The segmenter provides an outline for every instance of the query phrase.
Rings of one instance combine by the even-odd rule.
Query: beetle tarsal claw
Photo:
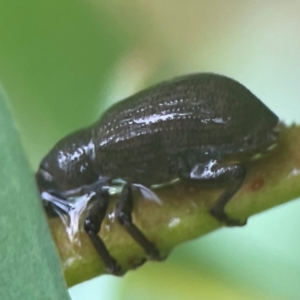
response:
[[[240,227],[245,226],[247,223],[247,219],[245,220],[241,220],[235,219],[228,217],[225,213],[221,213],[221,214],[213,208],[210,211],[211,215],[219,221],[224,224],[228,227],[236,227],[234,226]]]

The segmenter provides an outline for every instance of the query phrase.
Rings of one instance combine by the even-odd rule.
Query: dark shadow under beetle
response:
[[[122,274],[121,269],[109,252],[98,234],[109,203],[109,189],[115,179],[121,179],[125,181],[115,208],[117,218],[136,242],[142,246],[150,259],[160,260],[161,256],[156,246],[132,223],[133,198],[132,187],[136,183],[148,187],[170,182],[177,178],[181,180],[226,185],[224,191],[211,209],[211,214],[221,222],[229,226],[245,225],[244,221],[231,219],[225,212],[225,206],[241,186],[247,173],[245,163],[250,161],[273,149],[278,140],[278,117],[245,87],[232,79],[217,74],[201,73],[177,78],[162,83],[138,93],[114,105],[92,126],[74,133],[59,141],[42,161],[36,176],[41,195],[47,194],[47,203],[59,203],[58,198],[67,206],[69,198],[93,192],[88,208],[84,227],[95,248],[103,260],[109,273]]]

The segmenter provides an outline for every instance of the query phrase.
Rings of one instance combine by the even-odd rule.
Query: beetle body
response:
[[[229,225],[239,225],[230,222],[224,212],[225,205],[242,184],[245,174],[243,163],[254,156],[270,149],[277,141],[277,131],[278,117],[265,106],[262,102],[240,83],[221,75],[202,73],[182,77],[164,82],[134,95],[114,105],[106,111],[97,123],[90,127],[69,135],[60,141],[56,145],[42,161],[37,176],[40,189],[55,193],[67,198],[68,192],[73,191],[79,194],[87,191],[81,187],[87,186],[101,194],[101,187],[97,187],[98,178],[107,178],[107,182],[116,179],[122,179],[129,183],[138,183],[148,186],[165,183],[177,178],[205,181],[216,179],[233,183],[220,198],[213,215]],[[123,197],[127,203],[131,192],[126,191]],[[141,245],[147,250],[147,245]]]
[[[60,186],[62,190],[74,189],[84,184],[91,184],[100,176],[105,176],[111,178],[120,178],[132,182],[137,182],[149,185],[167,182],[177,178],[181,168],[188,169],[193,167],[197,163],[204,163],[213,159],[219,161],[232,158],[246,160],[272,146],[277,140],[275,129],[279,119],[263,103],[241,84],[224,76],[204,73],[186,76],[162,83],[128,98],[112,106],[96,124],[84,130],[74,133],[60,141],[42,162],[40,167],[56,178],[56,184]]]

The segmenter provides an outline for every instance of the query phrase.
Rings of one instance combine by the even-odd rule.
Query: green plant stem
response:
[[[134,197],[136,201],[133,216],[135,224],[144,232],[147,237],[157,245],[163,255],[167,255],[178,244],[204,235],[223,226],[210,215],[209,210],[222,191],[220,188],[206,188],[188,184],[178,183],[155,190],[156,195],[161,199],[162,204],[143,199],[138,194]],[[292,126],[281,130],[278,147],[268,156],[256,161],[251,162],[247,167],[248,173],[244,184],[226,207],[226,211],[232,218],[245,219],[253,215],[296,198],[300,195],[300,126]],[[78,231],[73,239],[69,238],[65,227],[59,218],[49,219],[50,227],[61,257],[67,283],[71,286],[99,275],[105,273],[104,265],[91,244],[82,227],[83,216],[81,217]],[[145,256],[143,249],[137,245],[124,229],[119,224],[115,218],[113,212],[115,199],[113,196],[107,215],[102,225],[100,234],[111,254],[121,264],[124,271],[128,270],[139,263]]]

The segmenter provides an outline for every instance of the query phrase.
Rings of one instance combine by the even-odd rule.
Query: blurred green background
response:
[[[232,0],[226,1],[160,0],[148,1],[74,1],[67,0],[37,1],[2,1],[0,3],[0,80],[11,101],[11,105],[32,170],[36,169],[41,158],[59,138],[76,129],[91,124],[112,102],[117,101],[153,83],[180,74],[205,71],[221,73],[234,78],[246,85],[287,123],[300,122],[300,38],[300,2],[290,0],[244,1]],[[251,218],[243,229],[225,229],[177,247],[165,263],[151,263],[121,278],[103,276],[69,289],[73,299],[106,299],[166,299],[300,299],[300,202],[296,201]]]

